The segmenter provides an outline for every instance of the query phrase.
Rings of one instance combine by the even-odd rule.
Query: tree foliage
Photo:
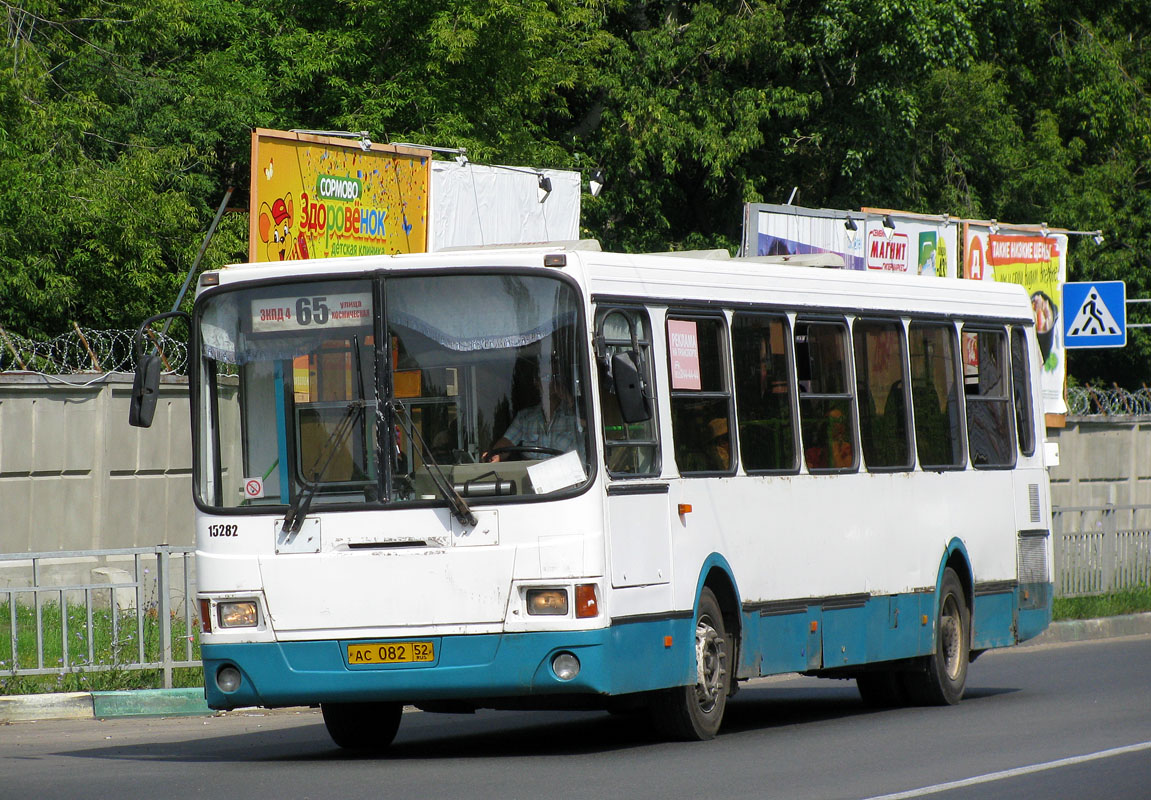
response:
[[[374,139],[467,147],[474,160],[605,171],[611,182],[603,195],[583,202],[586,231],[613,248],[735,247],[745,202],[786,200],[795,186],[800,205],[845,208],[878,206],[1105,231],[1104,246],[1076,239],[1071,254],[1071,279],[1127,279],[1129,297],[1151,296],[1151,1],[1071,3],[1064,0],[378,0],[0,0],[7,26],[6,55],[0,63],[0,324],[26,335],[53,335],[71,324],[128,327],[171,304],[226,188],[236,188],[232,206],[245,208],[250,135],[254,127],[368,130]],[[1079,378],[1133,384],[1151,379],[1151,346],[1138,331],[1127,350],[1074,356],[1070,368]],[[245,258],[246,220],[239,214],[228,217],[203,260],[207,267]]]

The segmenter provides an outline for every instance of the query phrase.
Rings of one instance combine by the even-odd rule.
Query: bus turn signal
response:
[[[598,603],[595,584],[581,584],[576,586],[576,618],[592,618],[598,616]]]

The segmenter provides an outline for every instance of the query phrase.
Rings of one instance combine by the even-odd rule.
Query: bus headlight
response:
[[[258,623],[257,603],[251,599],[246,601],[227,601],[218,603],[217,608],[218,617],[221,628],[256,627]]]
[[[529,615],[568,615],[568,598],[566,589],[553,589],[528,589],[526,593],[527,610]]]

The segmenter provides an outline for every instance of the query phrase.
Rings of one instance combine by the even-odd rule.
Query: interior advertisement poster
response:
[[[964,279],[991,280],[1022,284],[1030,296],[1043,365],[1042,386],[1045,412],[1049,414],[1065,414],[1067,410],[1064,398],[1065,356],[1062,339],[1061,310],[1057,304],[1066,275],[1067,236],[1059,233],[1045,233],[1039,228],[1010,229],[977,224],[965,223],[964,228]]]
[[[771,256],[805,255],[829,253],[841,256],[846,269],[890,272],[912,276],[925,275],[956,278],[958,255],[958,225],[943,216],[912,215],[871,209],[853,212],[780,205],[752,204],[747,206],[743,252],[748,255]]]
[[[249,250],[249,261],[258,262],[382,254],[427,252],[427,239],[431,151],[369,143],[365,150],[357,140],[263,129],[253,131]]]

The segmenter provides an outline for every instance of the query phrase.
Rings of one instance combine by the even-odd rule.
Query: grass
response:
[[[65,665],[62,633],[65,622],[58,602],[43,603],[40,608],[43,658],[42,668],[57,670],[47,675],[18,674],[14,670],[38,668],[35,608],[21,604],[16,605],[16,646],[14,659],[11,601],[0,602],[0,695],[57,692],[162,688],[163,674],[161,669],[130,669],[131,664],[140,663],[139,645],[140,641],[135,611],[113,611],[109,609],[93,609],[90,629],[85,605],[67,603],[68,666]],[[142,631],[145,662],[161,661],[160,627],[154,607],[144,612]],[[192,636],[192,659],[199,659],[198,625],[194,619],[191,631],[187,630],[182,617],[173,617],[171,623],[173,656],[183,661],[185,640]],[[202,671],[199,667],[173,669],[173,687],[202,687]]]
[[[1088,619],[1124,615],[1151,611],[1151,587],[1143,586],[1134,589],[1124,590],[1097,596],[1070,598],[1055,598],[1053,605],[1053,619],[1057,621],[1062,620]]]

